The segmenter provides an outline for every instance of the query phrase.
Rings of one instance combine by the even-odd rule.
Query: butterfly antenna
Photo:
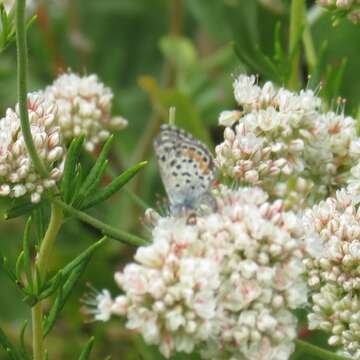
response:
[[[175,124],[176,113],[176,109],[173,105],[171,108],[170,106],[169,113],[169,124],[174,126]]]

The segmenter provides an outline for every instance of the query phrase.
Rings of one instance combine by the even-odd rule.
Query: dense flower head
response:
[[[339,12],[347,15],[348,18],[354,23],[358,23],[360,19],[360,0],[319,0],[319,4],[324,7],[330,10],[335,12]]]
[[[274,198],[284,198],[287,207],[304,206],[323,198],[346,180],[349,170],[359,155],[359,141],[356,135],[356,121],[350,117],[333,112],[321,113],[321,100],[310,90],[301,90],[298,94],[282,88],[277,88],[270,82],[266,82],[263,87],[259,86],[255,76],[240,75],[234,82],[234,95],[240,109],[221,113],[218,123],[226,127],[224,133],[224,141],[216,147],[216,163],[223,175],[242,184],[259,185]]]
[[[110,135],[112,131],[119,130],[123,128],[127,125],[127,121],[121,117],[112,117],[111,114],[113,95],[112,91],[101,82],[96,75],[92,75],[81,77],[73,73],[65,73],[57,78],[52,85],[45,90],[45,96],[56,103],[58,107],[58,123],[64,136],[65,140],[70,140],[83,134],[85,135],[85,148],[89,151],[93,151],[97,145],[106,140]]]
[[[134,262],[127,265],[123,271],[116,273],[115,280],[124,293],[110,303],[105,293],[98,298],[97,319],[108,319],[108,311],[127,317],[127,328],[141,333],[147,343],[158,345],[163,355],[169,357],[178,351],[190,353],[197,349],[204,359],[287,360],[294,349],[293,341],[296,336],[296,319],[290,310],[306,304],[307,295],[306,285],[302,278],[303,266],[300,240],[301,232],[297,218],[293,213],[285,212],[281,201],[267,203],[267,194],[257,188],[245,188],[235,191],[221,187],[216,195],[218,210],[210,214],[199,216],[164,217],[154,216],[154,211],[149,211],[145,216],[154,223],[152,233],[153,241],[151,245],[138,248]]]
[[[309,328],[322,330],[331,334],[328,341],[330,345],[340,347],[340,352],[354,359],[360,359],[360,266],[360,211],[356,207],[352,196],[346,190],[337,191],[336,197],[321,202],[305,212],[303,221],[305,232],[305,239],[308,244],[309,255],[304,262],[306,266],[306,276],[311,292],[311,310],[308,316]]]
[[[33,93],[28,95],[28,108],[30,128],[35,147],[41,159],[49,170],[49,174],[48,178],[43,178],[37,172],[28,153],[21,129],[18,105],[15,111],[11,108],[7,109],[6,114],[0,121],[0,196],[8,196],[16,198],[29,194],[31,195],[31,202],[39,202],[44,189],[53,187],[62,175],[65,150],[62,140],[60,129],[56,124],[56,106],[42,97],[40,93]]]

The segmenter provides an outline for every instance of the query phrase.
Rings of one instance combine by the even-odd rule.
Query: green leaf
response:
[[[78,158],[79,158],[82,147],[83,141],[84,143],[85,135],[75,139],[71,142],[65,163],[64,170],[63,178],[61,184],[61,190],[62,196],[65,202],[68,203],[70,202],[73,192],[73,188],[72,186],[74,178],[76,174],[76,170]]]
[[[24,262],[24,268],[29,287],[31,289],[33,289],[33,281],[32,272],[30,244],[30,233],[32,222],[31,216],[26,223],[24,232],[23,241]]]
[[[8,14],[2,1],[0,4],[0,24],[1,22],[0,31],[0,52],[4,51],[11,43],[15,41],[16,34],[15,21],[15,11],[14,7]],[[35,21],[37,17],[34,14],[26,23],[26,29],[29,29],[30,27]]]
[[[89,174],[83,183],[80,192],[80,196],[87,196],[92,189],[94,189],[94,183],[97,183],[102,175],[104,170],[104,164],[106,161],[112,145],[114,136],[112,134],[105,143],[94,165],[90,171]]]
[[[26,202],[15,202],[15,205],[14,205],[7,210],[4,215],[4,219],[8,220],[14,218],[24,215],[29,213],[40,206],[42,202],[38,203],[32,203],[28,200],[24,201]]]
[[[73,268],[73,264],[67,268],[67,270],[65,266],[65,272],[68,272],[71,267],[72,269],[68,277],[64,283],[59,289],[59,293],[53,305],[50,310],[48,317],[44,320],[44,337],[46,337],[49,333],[53,327],[56,321],[68,298],[77,284],[81,276],[85,270],[87,266],[90,261],[91,257],[95,250],[97,248],[105,241],[102,239],[92,247],[91,253],[88,252],[87,255],[82,257],[81,261],[78,260],[79,264]]]
[[[31,356],[29,354],[26,348],[25,341],[25,333],[28,325],[28,321],[26,320],[25,320],[21,329],[20,336],[20,353],[25,360],[31,360]]]
[[[101,180],[101,179],[105,172],[108,164],[108,160],[104,160],[101,165],[97,168],[97,171],[90,185],[82,190],[80,188],[80,192],[77,198],[74,203],[74,207],[79,208],[81,208],[81,206],[85,198],[91,195],[93,191],[97,188]]]
[[[100,190],[91,198],[89,200],[85,200],[82,209],[86,209],[96,205],[106,200],[119,190],[129,181],[136,175],[138,171],[144,167],[148,163],[145,161],[136,165],[125,171],[111,182],[111,183]]]
[[[72,196],[70,202],[72,205],[78,196],[82,184],[83,178],[83,173],[81,164],[79,163],[77,166],[75,176],[72,187],[74,187],[73,188]]]
[[[24,251],[22,250],[19,255],[16,262],[15,273],[17,279],[20,284],[21,281],[21,274],[24,264]]]
[[[325,54],[328,47],[328,41],[324,40],[321,45],[318,56],[318,60],[316,64],[316,65],[311,73],[309,78],[308,87],[313,90],[315,90],[319,89],[319,86],[321,81],[322,73],[325,68],[326,61]]]
[[[69,263],[57,273],[54,277],[49,280],[46,286],[46,288],[53,287],[54,283],[58,280],[56,280],[59,274],[64,278],[68,276],[73,270],[84,262],[88,261],[95,251],[104,244],[107,239],[108,238],[104,237],[89,247],[83,252]]]
[[[52,306],[48,315],[43,321],[43,337],[45,338],[50,332],[55,324],[56,321],[62,309],[64,301],[63,298],[63,287],[60,287],[58,293],[57,297],[53,305]]]
[[[8,277],[17,287],[22,293],[24,296],[22,300],[31,306],[35,303],[37,302],[36,297],[32,292],[32,291],[24,287],[22,283],[20,278],[21,276],[21,268],[24,261],[24,252],[21,252],[17,260],[16,265],[16,271],[15,275],[11,269],[10,269],[7,258],[4,256],[0,259],[2,260],[0,264],[0,265],[5,273]]]
[[[79,360],[88,360],[92,349],[93,347],[95,338],[93,337],[91,337],[85,346],[80,355]]]
[[[52,278],[52,282],[47,286],[45,286],[45,289],[41,291],[38,297],[37,298],[37,302],[41,300],[45,299],[53,295],[62,284],[63,282],[64,276],[61,270],[59,271],[58,271],[56,275]]]

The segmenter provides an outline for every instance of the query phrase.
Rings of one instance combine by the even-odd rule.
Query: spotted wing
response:
[[[155,152],[159,165],[161,177],[172,208],[176,211],[180,209],[194,209],[198,204],[198,200],[209,192],[214,178],[214,166],[211,154],[205,145],[192,137],[189,133],[170,125],[162,125],[161,130],[154,143]]]

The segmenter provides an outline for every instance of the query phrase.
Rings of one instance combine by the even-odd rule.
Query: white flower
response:
[[[360,3],[359,0],[319,0],[320,5],[336,13],[338,11],[342,12],[345,11],[347,15],[347,16],[353,23],[357,23],[359,21],[360,17],[360,11],[359,7]]]
[[[60,130],[56,123],[57,109],[54,104],[44,99],[41,94],[37,93],[28,94],[28,108],[30,128],[34,143],[36,149],[40,158],[49,171],[49,177],[44,179],[40,174],[38,174],[27,151],[25,140],[22,134],[18,108],[17,106],[15,111],[11,109],[7,109],[5,117],[0,120],[0,196],[21,197],[26,194],[30,194],[32,203],[40,202],[41,195],[46,188],[53,187],[62,176],[65,151]]]
[[[305,240],[310,239],[310,244],[316,241],[320,244],[321,250],[316,252],[312,248],[308,251],[309,255],[304,262],[306,266],[306,274],[311,296],[311,309],[308,319],[310,329],[319,329],[330,333],[329,344],[333,346],[340,346],[342,353],[347,355],[354,359],[360,359],[360,354],[358,347],[353,345],[359,341],[360,301],[359,297],[360,283],[360,270],[359,266],[360,256],[360,213],[353,204],[351,197],[344,191],[338,191],[336,198],[330,198],[307,210],[303,218],[303,224],[305,231]]]
[[[110,136],[111,131],[123,129],[128,123],[123,117],[111,117],[111,111],[113,95],[110,89],[98,80],[97,75],[92,75],[81,77],[73,73],[65,73],[55,80],[53,84],[46,89],[44,93],[46,97],[53,101],[57,104],[59,110],[57,120],[65,139],[70,140],[82,134],[85,134],[85,148],[89,151],[93,151],[97,145],[105,141]]]
[[[244,185],[259,185],[274,198],[283,198],[287,208],[300,209],[321,199],[346,182],[350,169],[354,164],[360,153],[360,146],[356,131],[356,122],[353,118],[332,112],[321,113],[321,100],[310,90],[305,90],[295,93],[283,88],[276,89],[272,83],[266,82],[262,88],[256,82],[255,76],[240,75],[234,82],[234,96],[244,111],[224,111],[220,116],[219,123],[226,126],[224,133],[224,141],[216,147],[216,157],[215,162],[222,174]],[[237,123],[234,130],[230,127]]]
[[[250,76],[240,75],[234,82],[233,86],[234,88],[234,94],[235,98],[239,105],[243,106],[246,110],[249,107],[253,107],[259,101],[261,94],[261,89],[259,86],[255,85],[256,81],[256,77],[254,75]]]
[[[116,273],[115,280],[125,293],[119,297],[118,304],[110,307],[113,314],[127,315],[127,328],[140,332],[147,343],[157,345],[164,356],[168,358],[176,352],[190,353],[196,350],[200,351],[202,357],[208,359],[280,359],[288,360],[294,349],[293,341],[296,336],[296,319],[291,310],[306,303],[307,288],[302,278],[303,269],[298,218],[293,213],[284,213],[282,201],[268,203],[266,194],[258,188],[246,188],[236,191],[221,187],[216,194],[218,205],[216,212],[196,217],[196,222],[189,224],[186,217],[167,217],[157,219],[152,232],[153,240],[152,245],[138,248],[135,257],[136,263],[128,264],[122,272]]]

